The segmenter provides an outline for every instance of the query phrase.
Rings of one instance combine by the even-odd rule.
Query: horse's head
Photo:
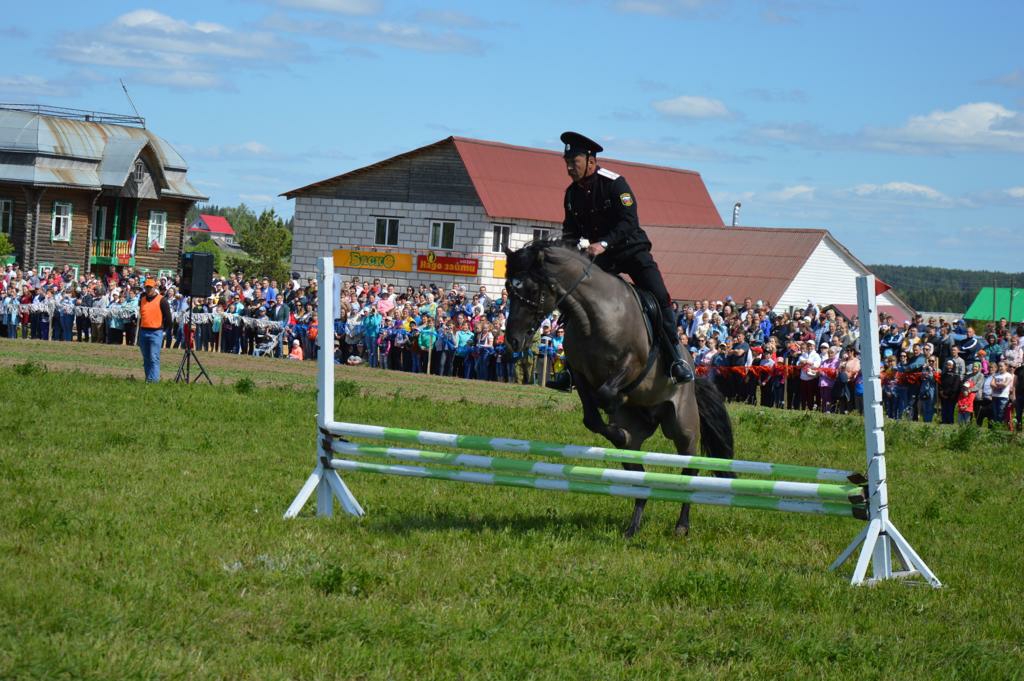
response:
[[[505,338],[507,347],[516,353],[528,347],[530,338],[543,319],[553,311],[559,300],[557,270],[573,252],[552,241],[538,241],[531,243],[516,251],[506,250],[507,262],[506,288],[509,294],[509,310],[506,322]]]

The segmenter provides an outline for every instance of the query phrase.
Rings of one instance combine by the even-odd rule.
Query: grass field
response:
[[[897,422],[888,428],[890,493],[896,523],[946,585],[941,591],[893,583],[871,588],[847,587],[849,570],[834,575],[825,569],[862,526],[856,520],[695,506],[689,539],[672,537],[676,506],[653,503],[637,539],[620,538],[631,506],[625,500],[372,476],[346,478],[368,517],[315,519],[311,505],[297,521],[280,517],[313,466],[315,394],[312,364],[203,356],[216,386],[145,385],[136,350],[18,341],[0,348],[0,679],[83,679],[188,678],[270,679],[772,679],[1024,679],[1021,565],[1024,516],[1021,442],[1001,434]],[[577,443],[605,444],[584,430],[573,397],[543,390],[339,368],[337,415],[351,421]],[[864,460],[860,420],[736,407],[737,454],[746,458],[863,470]],[[165,354],[165,380],[177,365],[175,353]],[[668,443],[655,438],[649,448],[666,452]]]

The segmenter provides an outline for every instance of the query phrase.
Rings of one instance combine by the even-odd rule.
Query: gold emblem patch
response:
[[[633,199],[630,193],[621,193],[620,198],[622,205],[629,207],[633,205]]]

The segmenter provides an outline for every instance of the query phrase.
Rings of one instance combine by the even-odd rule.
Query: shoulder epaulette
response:
[[[597,170],[597,174],[601,175],[608,178],[612,180],[619,179],[620,175],[614,172],[602,167]]]

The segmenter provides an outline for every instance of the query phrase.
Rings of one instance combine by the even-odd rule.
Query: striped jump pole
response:
[[[471,450],[529,454],[606,462],[629,463],[737,473],[856,484],[864,484],[867,480],[863,475],[852,471],[796,465],[662,453],[654,453],[637,450],[623,450],[605,447],[566,445],[527,440],[474,436],[337,422],[327,429],[332,435],[364,438],[403,443],[440,446]]]
[[[360,516],[365,513],[337,472],[363,472],[479,484],[603,495],[859,518],[869,520],[863,530],[829,568],[837,569],[862,545],[850,584],[869,584],[888,579],[919,576],[937,588],[940,582],[889,519],[881,403],[880,369],[874,276],[857,277],[859,311],[865,372],[865,439],[868,474],[829,468],[557,444],[537,441],[462,435],[339,422],[334,419],[333,318],[338,295],[334,288],[334,260],[324,257],[319,264],[319,314],[326,326],[319,335],[317,423],[320,434],[314,469],[285,513],[285,518],[295,518],[316,491],[318,516],[332,516],[334,498],[348,514]],[[388,442],[479,451],[538,455],[563,459],[663,466],[763,476],[779,476],[808,482],[712,478],[640,471],[624,471],[558,463],[372,445],[337,440],[346,437],[358,437]],[[335,458],[335,453],[358,458],[367,456],[424,464],[408,465]],[[489,469],[481,471],[441,468],[437,465]],[[904,569],[893,570],[893,555]],[[873,566],[873,577],[867,577],[868,566]]]
[[[332,444],[333,452],[351,457],[372,457],[426,464],[488,469],[504,472],[566,479],[574,481],[637,486],[680,491],[812,499],[850,504],[863,504],[865,500],[862,487],[854,485],[843,485],[731,478],[703,477],[678,474],[600,468],[547,462],[402,448],[382,447],[335,440]]]
[[[429,467],[371,463],[359,461],[333,459],[328,463],[334,471],[361,472],[498,486],[516,487],[552,491],[574,492],[598,495],[714,505],[764,510],[771,510],[846,517],[857,517],[855,513],[864,511],[850,504],[800,499],[783,499],[771,497],[684,491],[627,485],[606,484],[529,476],[440,469]]]

